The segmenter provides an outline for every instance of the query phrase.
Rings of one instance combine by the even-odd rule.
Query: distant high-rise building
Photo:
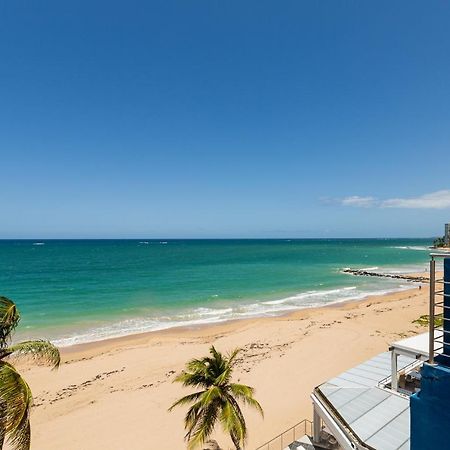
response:
[[[445,232],[444,239],[445,245],[450,246],[450,223],[446,223],[448,224],[445,224]]]

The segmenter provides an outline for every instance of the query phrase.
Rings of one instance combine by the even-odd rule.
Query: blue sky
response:
[[[0,4],[0,237],[341,237],[430,236],[442,234],[443,223],[450,220],[450,2],[396,1],[203,1],[25,1],[17,0]]]

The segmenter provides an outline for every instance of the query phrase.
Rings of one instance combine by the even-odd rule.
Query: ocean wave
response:
[[[163,330],[178,327],[192,327],[254,317],[275,316],[295,310],[324,306],[342,302],[359,300],[370,296],[383,295],[412,288],[410,285],[397,285],[374,287],[363,289],[353,286],[325,290],[309,291],[279,299],[273,300],[235,304],[229,304],[225,306],[209,307],[199,307],[169,315],[152,316],[127,319],[91,328],[83,332],[77,331],[63,335],[52,341],[57,345],[63,347],[78,344],[103,340],[146,332]]]
[[[341,294],[345,294],[350,291],[357,289],[357,286],[351,286],[347,287],[329,290],[317,291],[310,291],[281,299],[262,302],[262,304],[269,305],[275,305],[294,302],[303,301],[309,298],[314,298],[320,296],[326,298],[331,295],[333,296]]]
[[[389,248],[408,250],[427,251],[428,251],[432,248],[431,247],[423,246],[394,246]]]

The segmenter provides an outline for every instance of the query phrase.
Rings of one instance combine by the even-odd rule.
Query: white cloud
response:
[[[423,209],[441,209],[450,208],[450,190],[443,190],[413,198],[394,198],[385,200],[381,202],[380,206],[386,208],[400,208]]]
[[[376,198],[369,196],[364,197],[362,196],[350,196],[341,200],[341,204],[345,206],[362,207],[369,207],[373,206],[376,202]]]
[[[345,206],[368,208],[369,207],[394,208],[423,209],[443,209],[450,208],[450,190],[442,190],[416,197],[408,198],[393,198],[381,200],[371,196],[351,196],[338,200],[339,203]]]

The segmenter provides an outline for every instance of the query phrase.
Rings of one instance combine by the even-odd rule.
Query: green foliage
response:
[[[14,302],[5,297],[0,296],[0,348],[3,348],[7,346],[10,340],[12,331],[16,328],[20,320],[20,315]]]
[[[445,237],[440,237],[436,239],[435,239],[433,243],[433,247],[438,248],[444,247],[446,246],[445,241]]]
[[[48,365],[55,369],[59,367],[60,363],[60,352],[54,345],[47,341],[41,340],[37,340],[35,341],[27,341],[16,344],[9,347],[8,348],[10,358],[25,357],[31,359],[39,365]]]
[[[422,326],[428,326],[430,321],[430,319],[429,315],[422,315],[417,319],[412,322]],[[441,327],[443,324],[443,314],[439,314],[435,316],[434,321],[435,327]]]
[[[4,297],[0,297],[0,449],[3,448],[4,439],[7,438],[11,449],[16,450],[30,450],[31,433],[29,420],[32,403],[32,394],[28,385],[11,363],[14,359],[24,357],[35,363],[49,365],[53,368],[57,368],[60,363],[60,354],[58,349],[51,343],[43,340],[31,341],[8,345],[11,340],[11,333],[16,327],[20,320],[20,314],[14,302]]]
[[[30,449],[30,428],[29,417],[32,404],[32,394],[28,385],[12,365],[4,361],[0,361],[0,397],[5,406],[3,413],[2,422],[6,434],[9,438],[10,446],[16,449]]]
[[[188,449],[193,449],[204,443],[214,430],[215,425],[219,420],[225,432],[229,433],[237,450],[241,448],[247,437],[247,429],[245,419],[241,409],[239,403],[253,407],[263,415],[263,411],[259,403],[254,398],[254,389],[248,386],[231,382],[233,368],[240,350],[238,348],[226,356],[219,352],[211,345],[210,356],[199,359],[193,359],[186,364],[186,370],[176,377],[175,381],[180,382],[186,387],[200,388],[200,391],[187,395],[176,402],[170,407],[169,411],[178,406],[191,405],[185,416],[185,427],[187,431],[185,438],[188,443]]]

